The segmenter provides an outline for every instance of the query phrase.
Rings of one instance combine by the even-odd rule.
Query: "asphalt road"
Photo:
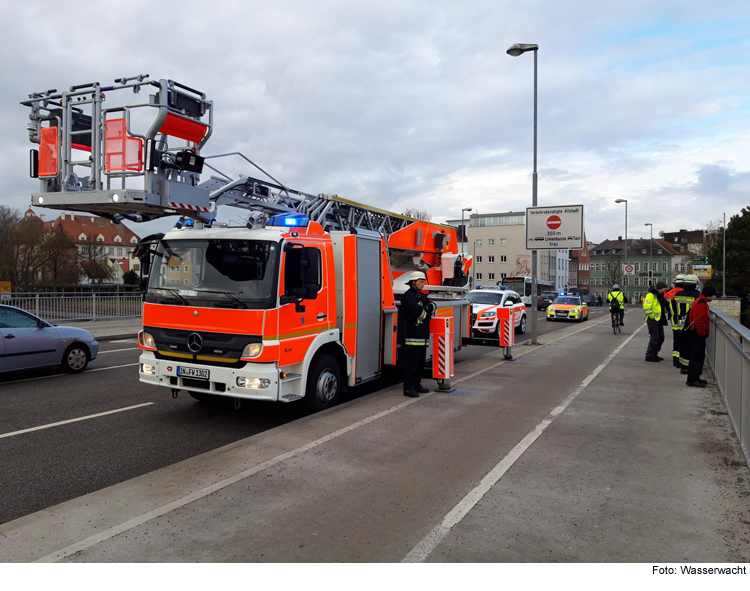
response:
[[[68,375],[52,370],[0,377],[0,473],[0,523],[6,522],[254,435],[305,416],[303,406],[272,403],[244,403],[237,411],[229,400],[217,405],[198,403],[184,392],[174,401],[167,390],[138,382],[136,368],[139,353],[135,339],[102,343],[99,356],[82,375]],[[353,390],[348,397],[357,397],[392,385],[401,379],[397,372],[390,372],[381,380]],[[456,364],[465,363],[494,351],[495,347],[478,345],[464,348],[456,355]],[[569,324],[544,321],[544,312],[539,312],[538,333],[540,337]],[[595,319],[605,313],[605,309],[593,308],[590,315]],[[517,335],[517,345],[529,339],[530,326],[526,335]]]

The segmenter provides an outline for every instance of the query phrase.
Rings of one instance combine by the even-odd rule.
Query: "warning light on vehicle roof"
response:
[[[278,214],[271,217],[267,225],[272,226],[297,227],[307,227],[309,220],[308,216],[306,214],[298,213],[290,213],[288,214]]]

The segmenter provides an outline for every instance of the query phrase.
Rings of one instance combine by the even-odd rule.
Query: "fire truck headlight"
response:
[[[496,316],[496,311],[491,311],[485,312],[482,314],[482,318],[495,318]]]
[[[246,346],[243,351],[241,357],[244,358],[254,358],[259,356],[262,350],[262,344],[258,343],[254,343]]]
[[[143,331],[139,331],[138,336],[138,341],[140,346],[147,349],[155,350],[156,346],[155,341],[152,335]]]
[[[267,389],[270,385],[270,380],[266,379],[247,377],[238,377],[236,381],[237,386],[244,388],[253,389]]]
[[[156,373],[156,369],[154,365],[146,364],[141,364],[141,373],[147,374],[150,375],[155,375]]]

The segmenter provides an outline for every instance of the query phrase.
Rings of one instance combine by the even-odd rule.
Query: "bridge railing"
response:
[[[750,330],[721,311],[710,309],[710,329],[707,355],[715,376],[731,420],[738,437],[746,461],[750,466]]]
[[[78,320],[97,320],[136,317],[141,316],[142,310],[142,299],[139,292],[114,292],[70,293],[3,293],[0,303],[18,307],[51,322],[60,322]]]

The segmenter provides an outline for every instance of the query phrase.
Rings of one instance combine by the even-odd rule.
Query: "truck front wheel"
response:
[[[340,369],[335,359],[328,355],[322,355],[313,362],[306,389],[306,398],[308,406],[312,412],[317,412],[329,408],[337,404],[341,388],[340,373]]]

